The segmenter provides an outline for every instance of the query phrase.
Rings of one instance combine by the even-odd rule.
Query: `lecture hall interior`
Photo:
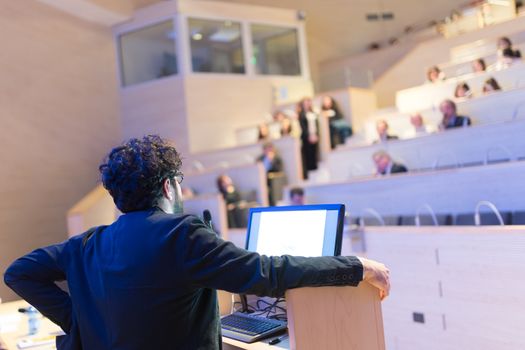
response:
[[[4,272],[14,260],[38,248],[68,240],[95,226],[110,224],[123,215],[100,180],[99,166],[110,150],[128,140],[154,134],[171,141],[182,155],[181,191],[185,213],[214,218],[208,223],[221,238],[245,249],[252,212],[258,208],[342,204],[340,255],[365,257],[385,264],[390,271],[391,294],[381,302],[372,287],[293,288],[284,301],[218,292],[219,311],[223,316],[240,309],[288,317],[288,334],[247,343],[222,335],[223,349],[414,350],[525,350],[525,92],[525,9],[521,0],[375,0],[1,0],[0,5],[3,77],[1,81],[0,271]],[[6,285],[0,282],[0,349],[53,349],[59,327],[35,311]]]

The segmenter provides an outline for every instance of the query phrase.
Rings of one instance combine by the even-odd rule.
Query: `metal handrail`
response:
[[[428,204],[424,204],[420,206],[419,206],[416,211],[415,221],[415,225],[419,227],[420,226],[420,215],[422,210],[424,209],[428,211],[430,213],[434,226],[439,226],[439,224],[436,216],[434,211],[430,205]]]
[[[359,226],[362,228],[366,227],[365,226],[363,214],[365,213],[369,213],[378,220],[381,225],[382,226],[386,226],[383,218],[382,217],[375,209],[371,208],[366,208],[362,210],[362,213],[360,217],[359,218]]]
[[[506,146],[500,145],[496,145],[489,147],[486,152],[484,163],[484,165],[487,165],[489,161],[489,158],[491,151],[498,150],[500,150],[507,154],[509,161],[513,161],[517,159],[514,155]]]
[[[479,202],[476,206],[474,219],[476,227],[481,225],[481,223],[480,208],[484,206],[485,206],[492,210],[498,219],[499,222],[501,226],[504,226],[504,221],[499,211],[495,205],[492,202],[484,200]]]
[[[447,152],[449,153],[444,153],[439,155],[435,161],[433,166],[433,170],[435,170],[438,168],[440,160],[445,156],[447,155],[451,155],[453,158],[455,162],[455,167],[458,168],[460,167],[459,161],[458,160],[457,155],[451,152]]]

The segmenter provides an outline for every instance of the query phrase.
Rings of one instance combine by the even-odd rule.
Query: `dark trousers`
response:
[[[308,171],[317,169],[318,158],[318,154],[319,150],[318,143],[312,144],[307,141],[303,141],[301,149],[302,154],[303,166],[303,178],[306,179],[308,178]]]

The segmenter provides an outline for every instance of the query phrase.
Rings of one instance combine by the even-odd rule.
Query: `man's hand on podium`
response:
[[[390,288],[390,278],[389,276],[390,272],[388,268],[383,264],[379,262],[360,257],[358,257],[361,262],[363,266],[364,272],[363,280],[366,281],[375,287],[379,289],[380,297],[381,300],[385,299],[389,294]]]

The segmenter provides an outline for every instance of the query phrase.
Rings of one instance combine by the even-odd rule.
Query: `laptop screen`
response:
[[[340,255],[342,238],[344,211],[346,207],[342,204],[322,204],[316,205],[274,207],[251,208],[250,213],[246,244],[246,250],[257,252],[262,255],[273,256],[288,255],[303,256],[307,257]]]

